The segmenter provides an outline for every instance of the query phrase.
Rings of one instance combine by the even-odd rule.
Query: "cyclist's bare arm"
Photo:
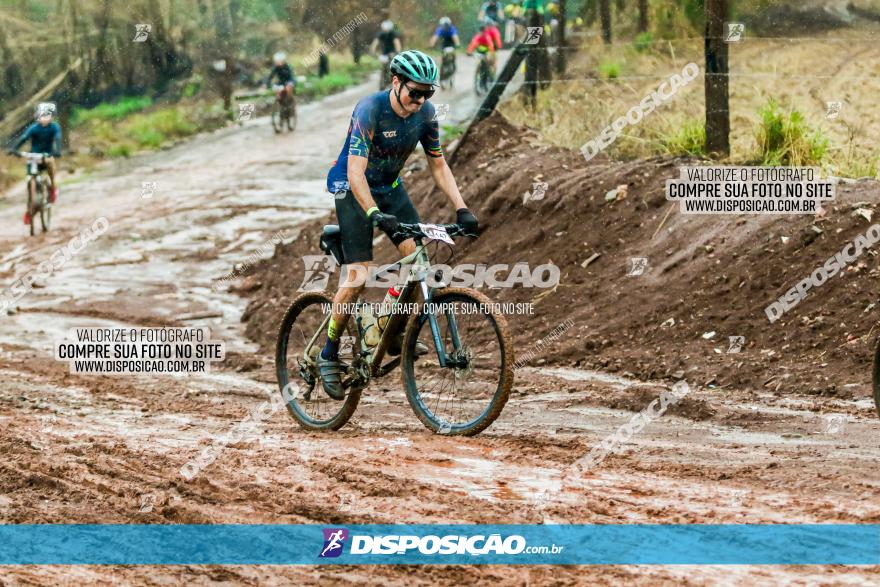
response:
[[[371,44],[370,47],[370,53],[374,54],[377,52],[378,46],[378,39],[374,39]]]
[[[395,52],[399,54],[402,50],[402,47],[401,42],[399,38],[395,38],[394,41]]]
[[[377,207],[375,201],[372,197],[368,183],[365,174],[368,162],[368,158],[350,154],[348,158],[347,167],[347,175],[350,187],[357,201],[366,213],[371,207]]]
[[[438,188],[446,195],[455,210],[466,207],[454,177],[444,157],[431,157],[427,157],[429,170]]]
[[[435,46],[438,39],[438,37],[436,34],[432,36],[430,40],[430,46],[433,48]]]

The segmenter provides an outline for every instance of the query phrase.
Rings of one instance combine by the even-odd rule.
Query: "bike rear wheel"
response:
[[[308,357],[304,356],[307,344],[324,321],[329,311],[332,300],[327,294],[320,292],[309,292],[301,295],[295,299],[287,310],[280,326],[276,346],[276,373],[279,389],[289,413],[305,429],[318,431],[337,430],[344,426],[354,413],[359,401],[362,388],[352,387],[346,390],[345,399],[341,401],[333,400],[322,390],[322,382],[315,361],[323,346],[326,332],[319,333]],[[356,331],[354,319],[350,317],[344,336],[350,336],[351,350],[340,348],[340,359],[350,365],[355,358],[355,349],[359,348],[357,337],[351,335]]]
[[[441,340],[445,351],[457,364],[440,367],[428,316],[423,310],[409,319],[404,339],[402,365],[402,376],[409,403],[419,420],[430,430],[440,434],[473,436],[484,430],[494,422],[507,403],[513,383],[514,350],[508,334],[507,322],[502,314],[490,311],[492,302],[484,295],[471,289],[447,288],[436,292],[432,300],[436,307],[448,304],[449,311],[436,316]],[[415,359],[416,342],[421,342],[430,349],[427,355]],[[456,335],[461,343],[455,348]]]

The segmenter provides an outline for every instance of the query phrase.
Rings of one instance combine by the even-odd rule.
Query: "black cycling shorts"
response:
[[[335,203],[337,217],[340,228],[345,263],[365,262],[373,259],[373,242],[374,228],[366,213],[350,190],[338,194]],[[416,223],[420,222],[419,216],[402,184],[398,183],[388,194],[372,194],[377,206],[381,212],[394,215],[402,223]],[[407,239],[392,239],[393,244],[397,245]]]

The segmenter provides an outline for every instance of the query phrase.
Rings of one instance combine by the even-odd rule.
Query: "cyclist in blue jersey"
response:
[[[54,121],[55,107],[54,103],[45,103],[39,105],[36,111],[36,122],[32,123],[18,139],[12,144],[11,151],[17,151],[26,141],[31,140],[31,152],[42,153],[46,156],[41,166],[45,167],[50,180],[49,201],[54,203],[59,195],[55,177],[56,173],[55,159],[61,157],[62,131],[60,125]]]
[[[448,46],[454,48],[460,45],[457,29],[456,28],[449,17],[442,17],[439,22],[439,25],[435,31],[430,41],[430,46],[435,47],[439,39],[441,43],[441,49],[446,49]]]
[[[327,176],[327,190],[336,195],[335,206],[341,232],[344,261],[348,268],[346,281],[336,294],[325,345],[317,361],[325,392],[335,400],[345,399],[340,379],[344,369],[338,358],[339,341],[350,316],[337,311],[356,301],[365,284],[356,282],[358,275],[363,275],[371,263],[374,226],[384,232],[403,256],[416,252],[413,239],[403,240],[395,236],[399,222],[416,224],[420,219],[398,174],[419,143],[424,149],[431,174],[437,186],[446,196],[456,211],[456,220],[468,233],[476,234],[478,221],[467,208],[442,152],[434,106],[428,101],[438,83],[438,69],[433,59],[421,51],[409,50],[396,55],[391,63],[392,85],[390,90],[372,94],[359,101],[354,110],[343,147]],[[389,353],[400,354],[401,341],[399,336]]]

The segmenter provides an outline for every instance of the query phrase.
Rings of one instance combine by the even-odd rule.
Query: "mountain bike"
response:
[[[285,86],[281,85],[273,85],[272,88],[276,95],[276,100],[271,115],[272,125],[276,134],[280,134],[283,130],[285,124],[289,132],[293,132],[296,126],[297,119],[295,99],[294,96],[287,92]]]
[[[478,51],[476,55],[478,59],[478,65],[476,69],[474,83],[475,91],[478,96],[482,96],[488,93],[492,86],[494,79],[494,73],[491,66],[488,61],[487,53]]]
[[[454,80],[456,69],[456,63],[455,48],[450,46],[444,48],[443,51],[440,72],[440,87],[443,89],[451,89],[454,85]]]
[[[483,431],[499,416],[508,399],[513,382],[514,352],[505,317],[494,308],[489,298],[473,289],[429,286],[427,276],[432,270],[427,247],[434,239],[452,245],[452,237],[465,234],[460,225],[400,224],[399,236],[416,239],[417,251],[378,271],[376,278],[387,276],[404,267],[410,268],[395,309],[389,316],[377,346],[371,347],[365,343],[364,320],[349,318],[339,353],[346,372],[343,377],[344,400],[333,400],[324,392],[316,360],[325,339],[333,299],[324,291],[303,293],[292,302],[280,325],[276,348],[276,372],[278,384],[289,413],[304,429],[320,431],[338,430],[347,423],[355,411],[363,391],[373,379],[383,377],[400,365],[402,381],[410,407],[424,425],[435,433],[471,436]],[[322,249],[340,262],[341,238],[338,225],[324,227]],[[401,355],[382,363],[387,351],[403,332]],[[426,355],[418,356],[416,350],[417,342],[430,349]]]
[[[26,162],[28,178],[27,188],[28,192],[27,210],[31,220],[29,227],[31,236],[35,235],[36,216],[39,215],[42,232],[48,232],[50,227],[52,206],[48,198],[48,181],[45,175],[46,170],[45,163],[52,159],[46,153],[14,152],[15,155],[24,158]]]

